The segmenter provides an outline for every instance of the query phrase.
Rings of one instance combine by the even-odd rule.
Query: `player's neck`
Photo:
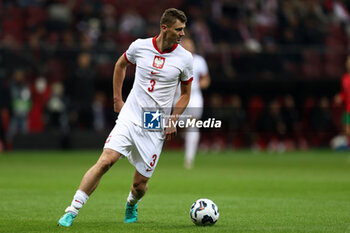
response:
[[[174,44],[170,44],[170,43],[166,41],[163,34],[161,34],[156,38],[156,42],[158,49],[162,52],[163,52],[171,50],[171,48],[172,48]]]

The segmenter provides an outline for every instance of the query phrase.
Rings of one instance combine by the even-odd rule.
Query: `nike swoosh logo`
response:
[[[146,169],[146,172],[148,172],[152,171],[152,169]]]
[[[80,201],[75,199],[74,201],[79,203],[82,204],[84,204]]]
[[[159,74],[159,72],[155,72],[151,71],[151,75]]]

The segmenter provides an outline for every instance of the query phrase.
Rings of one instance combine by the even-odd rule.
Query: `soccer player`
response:
[[[113,129],[107,139],[102,153],[98,161],[85,174],[74,196],[70,206],[66,208],[65,213],[58,222],[61,226],[67,227],[71,226],[79,211],[89,198],[98,185],[102,177],[119,158],[126,157],[135,168],[133,182],[127,199],[124,223],[136,222],[138,217],[137,210],[138,202],[146,193],[148,181],[152,175],[159,159],[164,140],[170,140],[178,133],[175,126],[169,122],[175,122],[185,109],[189,101],[190,97],[193,68],[193,59],[191,54],[180,45],[184,32],[187,19],[183,12],[173,8],[169,8],[163,14],[160,21],[160,34],[154,38],[140,39],[133,42],[125,53],[116,62],[113,78],[114,110],[120,113]],[[143,121],[144,109],[158,109],[153,115],[154,120],[160,117],[159,112],[163,109],[165,115],[170,115],[168,122],[169,127],[163,128],[159,131],[149,131],[143,128]],[[128,64],[136,65],[135,78],[133,86],[124,104],[122,98],[122,86]],[[181,95],[176,104],[174,111],[170,114],[171,107],[177,86],[181,81]]]
[[[335,101],[338,105],[339,104],[343,103],[345,106],[345,111],[343,117],[343,122],[345,126],[345,132],[348,137],[348,144],[350,147],[350,55],[348,55],[346,61],[345,65],[346,69],[346,73],[342,76],[341,83],[341,92],[335,96]]]
[[[211,80],[209,75],[207,63],[203,57],[195,53],[195,46],[193,40],[186,36],[181,43],[183,47],[193,54],[193,80],[191,90],[191,97],[186,109],[183,114],[184,118],[187,116],[197,120],[201,118],[203,111],[203,98],[201,90],[208,88]],[[199,129],[194,127],[195,128],[185,128],[185,161],[184,165],[186,169],[192,169],[194,161],[200,138],[200,134]]]

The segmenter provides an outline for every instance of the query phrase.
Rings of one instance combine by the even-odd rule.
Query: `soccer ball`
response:
[[[193,222],[197,225],[202,225],[200,226],[207,225],[212,225],[216,223],[219,217],[219,210],[216,204],[212,201],[208,199],[199,199],[193,203],[190,209],[190,216]]]

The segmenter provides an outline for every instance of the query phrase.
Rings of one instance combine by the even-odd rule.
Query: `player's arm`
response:
[[[199,68],[200,72],[199,83],[200,88],[203,90],[208,88],[211,82],[211,80],[210,75],[208,70],[208,66],[204,58],[203,57],[199,57]]]
[[[201,75],[199,81],[199,85],[202,90],[204,90],[208,88],[211,82],[210,76],[209,73],[204,73],[206,74]]]
[[[126,70],[129,63],[128,62],[124,56],[124,53],[118,60],[115,65],[113,76],[113,93],[114,111],[119,113],[124,104],[124,102],[122,98],[122,89],[123,83],[125,76]]]
[[[177,129],[176,128],[171,122],[176,122],[181,114],[183,113],[187,106],[189,102],[191,93],[191,82],[181,82],[181,94],[174,107],[174,110],[169,120],[168,124],[169,128],[166,128],[165,134],[165,138],[166,140],[170,140],[174,137],[175,137],[177,133]]]

